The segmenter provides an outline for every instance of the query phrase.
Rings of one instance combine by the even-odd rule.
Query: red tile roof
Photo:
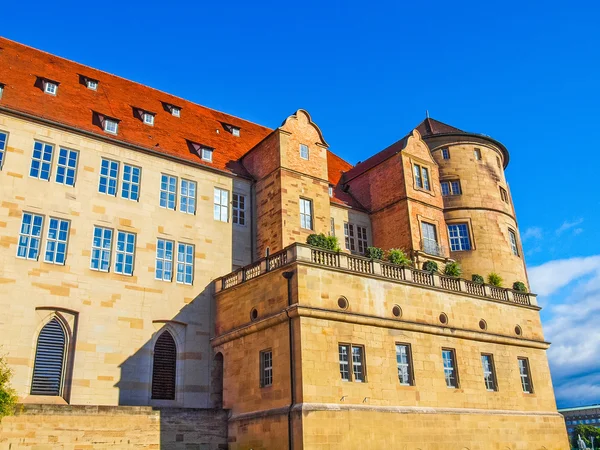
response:
[[[358,164],[344,174],[343,182],[347,182],[361,174],[373,168],[394,155],[400,152],[406,145],[408,139],[408,135],[394,143],[385,149],[374,155],[362,162],[356,163]]]

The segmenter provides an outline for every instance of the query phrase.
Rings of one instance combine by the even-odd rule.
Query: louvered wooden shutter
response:
[[[43,327],[38,338],[35,359],[31,391],[31,395],[59,396],[61,391],[65,351],[66,339],[65,331],[57,319],[55,317]]]
[[[175,400],[176,372],[176,346],[172,336],[168,331],[164,331],[159,337],[156,342],[154,349],[153,371],[152,384],[152,399],[171,400]]]

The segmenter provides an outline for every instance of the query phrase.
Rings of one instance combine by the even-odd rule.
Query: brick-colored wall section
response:
[[[73,406],[26,405],[17,415],[3,418],[0,424],[0,448],[15,450],[49,450],[53,449],[76,450],[90,449],[101,450],[139,449],[184,450],[216,450],[227,449],[227,410],[167,408],[157,409],[146,407]]]
[[[270,174],[256,182],[255,189],[255,198],[256,236],[256,253],[254,257],[255,260],[264,257],[267,249],[272,253],[276,252],[283,249],[283,234],[282,211],[281,186],[281,180],[282,174],[280,170],[275,170]]]

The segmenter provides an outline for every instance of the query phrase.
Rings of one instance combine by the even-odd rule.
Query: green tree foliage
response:
[[[382,249],[378,247],[368,247],[366,252],[366,256],[373,259],[382,260],[384,255],[384,253]]]
[[[412,261],[410,259],[402,249],[389,249],[387,256],[388,261],[393,264],[407,266],[412,265]]]
[[[446,265],[444,270],[444,274],[451,277],[458,277],[462,274],[462,270],[460,264],[457,262],[451,262]]]
[[[588,448],[592,448],[591,442],[591,438],[594,437],[594,448],[600,448],[600,428],[593,426],[589,425],[579,424],[574,429],[571,440],[571,446],[575,449],[579,449],[577,442],[579,434]]]
[[[0,355],[0,419],[4,416],[10,415],[14,413],[17,398],[14,390],[10,386],[10,379],[12,375],[12,372],[5,362],[4,358]]]
[[[312,234],[308,236],[307,240],[307,244],[316,247],[322,248],[328,250],[335,251],[339,251],[340,249],[337,237],[333,236],[327,236],[322,233],[320,234]]]
[[[488,283],[489,284],[496,287],[501,287],[502,285],[503,280],[497,273],[493,272],[489,274],[487,279]]]

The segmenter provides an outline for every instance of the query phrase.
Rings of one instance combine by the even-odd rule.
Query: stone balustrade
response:
[[[215,280],[215,289],[217,293],[235,286],[258,276],[296,262],[308,263],[361,275],[380,277],[390,281],[459,293],[528,306],[537,306],[536,294],[520,292],[510,289],[475,283],[471,281],[416,269],[406,266],[394,265],[386,262],[340,252],[335,252],[313,247],[305,244],[295,243],[281,251]]]

